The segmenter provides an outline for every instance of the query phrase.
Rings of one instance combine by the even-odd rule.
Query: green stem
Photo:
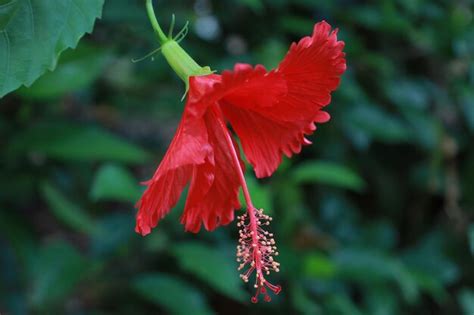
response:
[[[146,0],[146,7],[149,19],[156,34],[160,43],[160,44],[164,45],[163,44],[169,41],[169,39],[165,34],[161,28],[157,20],[154,10],[152,2],[152,0]]]
[[[172,38],[172,32],[174,25],[175,19],[173,14],[171,27],[170,28],[169,37],[166,36],[158,22],[153,7],[152,0],[146,0],[146,7],[149,19],[161,45],[160,50],[168,62],[171,67],[176,73],[185,83],[187,92],[189,85],[189,77],[194,76],[211,74],[212,72],[209,67],[202,67],[193,60],[182,48],[176,40]],[[180,40],[184,37],[187,29],[187,24],[178,35]]]

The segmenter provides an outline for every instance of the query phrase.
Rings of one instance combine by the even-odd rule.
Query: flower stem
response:
[[[211,74],[212,70],[208,66],[202,67],[192,59],[189,55],[179,44],[186,34],[188,29],[188,24],[178,33],[177,37],[173,39],[172,34],[175,22],[175,18],[173,14],[168,37],[166,36],[158,22],[153,7],[152,0],[146,0],[146,8],[149,19],[158,39],[160,43],[160,47],[157,51],[161,51],[171,67],[175,72],[184,82],[186,86],[186,92],[189,87],[189,77],[193,76],[206,75]]]
[[[165,34],[159,24],[156,17],[153,6],[152,1],[153,0],[146,0],[146,7],[148,16],[154,30],[156,34],[161,45],[162,45],[170,40]]]

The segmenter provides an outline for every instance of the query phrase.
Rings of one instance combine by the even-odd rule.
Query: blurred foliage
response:
[[[346,42],[348,68],[328,110],[333,118],[311,137],[314,144],[283,164],[273,177],[259,182],[249,170],[249,184],[257,206],[264,207],[274,216],[273,230],[280,247],[282,269],[272,280],[283,285],[283,292],[267,304],[250,304],[250,289],[239,281],[234,251],[238,232],[233,224],[210,233],[187,234],[179,223],[182,201],[149,237],[143,238],[134,233],[134,203],[142,192],[138,182],[149,179],[166,149],[180,117],[184,87],[159,55],[136,64],[130,61],[157,47],[141,0],[107,0],[91,35],[86,35],[75,50],[64,51],[54,71],[46,73],[29,88],[24,87],[0,99],[0,314],[9,314],[320,314],[339,315],[474,314],[474,146],[474,2],[470,0],[344,0],[326,1],[304,0],[218,0],[158,1],[157,12],[164,26],[175,12],[179,27],[189,20],[193,29],[182,44],[197,61],[219,71],[232,67],[235,62],[261,63],[270,68],[278,64],[291,42],[310,33],[315,22],[324,19],[340,29],[339,36]],[[67,15],[57,1],[18,1],[0,0],[0,95],[33,81],[48,68],[55,67],[57,55],[90,29],[90,22],[100,11],[101,1],[63,1],[91,7]],[[32,9],[38,32],[32,38],[26,17],[28,8]],[[6,70],[7,53],[11,54],[12,68]],[[9,50],[5,39],[15,39]]]

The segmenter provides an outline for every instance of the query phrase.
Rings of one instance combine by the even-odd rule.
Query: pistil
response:
[[[279,256],[273,235],[267,231],[262,227],[270,225],[272,219],[270,216],[263,213],[263,209],[256,209],[252,202],[248,188],[235,146],[229,131],[222,117],[217,108],[215,108],[215,113],[232,157],[234,165],[237,171],[247,206],[247,212],[241,216],[238,216],[239,238],[239,243],[237,247],[237,261],[239,264],[238,271],[246,269],[240,276],[243,281],[247,283],[255,270],[255,282],[254,287],[257,291],[250,301],[257,304],[260,293],[264,296],[264,301],[269,302],[272,298],[268,295],[267,288],[278,295],[282,288],[278,285],[274,285],[265,279],[265,275],[269,275],[271,271],[279,272],[279,268],[280,264],[274,260],[273,256]]]

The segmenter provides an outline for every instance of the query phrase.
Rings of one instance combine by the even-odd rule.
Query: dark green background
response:
[[[134,233],[134,204],[142,190],[138,183],[151,177],[170,141],[182,113],[184,87],[160,55],[138,63],[130,62],[157,47],[142,1],[108,0],[92,34],[83,38],[78,49],[65,51],[56,70],[43,76],[30,89],[23,88],[0,99],[0,314],[309,314],[340,315],[443,314],[474,315],[474,224],[474,44],[473,1],[395,0],[368,1],[272,0],[159,1],[156,11],[164,27],[175,12],[178,28],[190,20],[190,32],[182,46],[199,62],[219,71],[231,68],[237,61],[274,67],[284,55],[291,42],[311,33],[313,24],[323,19],[340,29],[339,37],[346,42],[348,68],[328,110],[333,118],[310,138],[315,143],[284,163],[273,177],[258,182],[250,170],[247,175],[256,205],[264,208],[274,217],[272,228],[280,249],[281,272],[269,278],[283,286],[283,292],[270,303],[250,304],[251,289],[240,282],[234,255],[237,231],[234,224],[197,235],[184,233],[179,221],[183,201],[146,239]]]

